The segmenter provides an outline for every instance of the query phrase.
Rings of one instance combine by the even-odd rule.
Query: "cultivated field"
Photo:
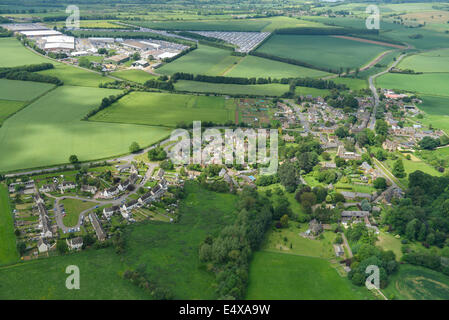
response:
[[[273,36],[258,49],[258,52],[270,54],[281,57],[295,59],[318,67],[329,68],[337,70],[341,67],[345,69],[349,67],[353,69],[357,67],[361,67],[375,58],[381,53],[390,49],[386,47],[369,43],[327,36],[293,35],[286,35],[278,34]]]
[[[63,86],[50,92],[7,120],[0,129],[0,169],[4,171],[59,164],[68,162],[68,157],[72,154],[76,154],[81,161],[102,158],[129,152],[129,145],[135,140],[142,146],[150,145],[169,134],[168,130],[160,127],[145,127],[133,125],[81,121],[82,117],[90,110],[98,106],[103,97],[119,93],[116,90],[82,87]]]
[[[170,75],[176,72],[183,72],[196,74],[213,75],[220,75],[233,65],[233,63],[239,60],[239,57],[231,56],[231,51],[203,45],[199,45],[199,47],[193,51],[157,69],[156,72],[160,74]]]
[[[255,56],[248,55],[240,60],[236,65],[232,66],[224,75],[231,77],[245,77],[249,78],[254,77],[260,77],[267,78],[269,77],[278,79],[282,78],[307,77],[323,77],[330,74],[317,70],[293,65],[277,61],[262,58]]]
[[[14,232],[14,221],[12,211],[10,206],[8,189],[2,184],[0,184],[0,265],[11,263],[17,261],[19,257],[16,247],[16,238]]]
[[[10,80],[4,79],[0,79],[0,99],[6,100],[27,101],[32,100],[54,87],[54,85],[46,83],[41,83],[26,81]]]
[[[449,73],[429,73],[414,75],[404,74],[388,73],[376,79],[376,84],[382,88],[406,90],[412,92],[420,93],[426,95],[449,96],[449,93],[447,85],[449,82]]]
[[[182,121],[188,124],[195,120],[208,121],[212,121],[218,123],[224,123],[235,118],[235,105],[233,99],[226,99],[222,97],[215,97],[177,94],[161,93],[133,92],[118,101],[89,119],[93,121],[113,122],[152,125],[169,126],[173,127]]]
[[[9,67],[25,65],[42,63],[49,61],[47,59],[36,54],[27,49],[18,41],[14,38],[0,38],[0,45],[2,56],[0,60],[0,67]]]
[[[440,50],[436,50],[414,55],[408,57],[401,62],[398,67],[402,69],[411,69],[417,72],[434,72],[439,73],[444,72],[449,73],[449,49],[442,49]]]
[[[64,82],[64,85],[76,86],[93,87],[98,87],[100,83],[111,82],[115,80],[105,77],[95,72],[62,63],[54,63],[55,68],[50,70],[40,71],[39,73],[51,76],[55,76]]]
[[[293,300],[297,299],[306,300],[321,299],[319,300],[336,299],[334,300],[368,299],[372,298],[370,293],[364,288],[359,288],[352,285],[347,279],[340,277],[335,269],[331,267],[330,263],[323,259],[290,254],[261,251],[254,253],[253,259],[250,265],[249,280],[249,284],[246,299],[254,299]]]
[[[449,97],[437,96],[421,96],[423,103],[417,106],[426,113],[424,119],[421,120],[424,125],[432,125],[433,128],[441,129],[449,134]]]
[[[128,70],[124,70],[118,71],[111,73],[112,76],[131,81],[143,84],[144,83],[148,80],[157,78],[158,77],[142,70],[134,69],[130,69]]]

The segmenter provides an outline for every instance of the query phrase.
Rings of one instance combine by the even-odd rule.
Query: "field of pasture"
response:
[[[289,58],[305,62],[314,66],[336,70],[342,67],[345,71],[347,67],[352,69],[363,66],[375,58],[381,53],[388,50],[390,48],[374,44],[330,36],[300,35],[292,35],[276,34],[263,44],[257,51],[263,53],[269,54],[285,58]]]
[[[0,60],[0,67],[11,67],[24,65],[35,64],[46,62],[50,62],[46,58],[42,57],[35,53],[27,49],[15,38],[0,38],[0,46],[2,54],[2,58]]]
[[[139,126],[126,124],[117,124],[81,121],[82,117],[99,105],[103,97],[116,94],[120,91],[106,89],[83,87],[62,86],[50,92],[7,120],[0,129],[0,169],[4,171],[67,163],[69,155],[76,154],[81,161],[96,159],[129,152],[129,145],[135,140],[142,146],[150,145],[169,134],[168,130],[160,127]]]
[[[197,120],[206,121],[212,121],[218,123],[224,123],[229,120],[233,121],[235,118],[235,104],[233,99],[226,99],[223,97],[190,95],[163,93],[133,92],[113,104],[90,118],[91,121],[113,122],[165,126],[174,127],[180,122],[190,123]]]
[[[148,80],[157,78],[158,77],[142,70],[136,69],[129,69],[127,70],[122,70],[111,73],[111,75],[122,79],[139,83],[143,84],[144,83]]]
[[[14,220],[10,204],[8,188],[4,185],[0,183],[0,265],[12,263],[18,260],[19,256],[16,247],[16,238],[14,232]]]

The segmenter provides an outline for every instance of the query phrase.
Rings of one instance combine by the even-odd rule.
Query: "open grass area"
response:
[[[0,183],[0,265],[11,263],[19,259],[19,256],[16,247],[16,238],[14,232],[14,221],[9,199],[9,195],[8,190],[6,186]]]
[[[422,267],[405,264],[400,266],[399,271],[390,278],[388,287],[383,290],[385,295],[388,297],[394,297],[395,299],[408,300],[445,300],[449,299],[449,277],[441,273]]]
[[[333,299],[337,300],[354,299],[372,299],[371,293],[364,287],[355,287],[345,278],[340,277],[336,270],[332,267],[328,261],[320,258],[309,257],[289,254],[261,251],[254,253],[252,261],[250,265],[249,282],[246,299],[254,299],[293,300],[297,299],[304,300],[309,300],[318,299],[322,300]]]
[[[219,75],[226,71],[231,66],[241,58],[236,56],[231,56],[231,51],[203,45],[199,45],[198,48],[187,54],[155,70],[159,74],[169,75],[178,72],[183,72],[196,74],[213,75]]]
[[[24,65],[35,64],[46,62],[50,62],[47,59],[36,54],[26,48],[15,38],[0,38],[1,57],[0,62],[0,67],[11,67]]]
[[[66,214],[63,218],[63,222],[66,227],[71,227],[75,226],[78,222],[80,213],[87,209],[91,208],[95,206],[95,203],[91,202],[85,202],[80,200],[67,198],[65,199],[60,201],[60,204],[64,205],[65,212]]]
[[[235,204],[237,200],[235,195],[210,192],[201,188],[196,184],[186,183],[187,197],[182,200],[180,207],[180,221],[175,224],[171,224],[160,222],[149,222],[145,224],[134,225],[127,229],[126,240],[126,249],[125,260],[127,264],[136,267],[140,265],[146,266],[146,270],[149,275],[170,289],[173,293],[175,299],[212,299],[216,298],[212,284],[215,278],[214,273],[206,271],[205,267],[200,264],[198,253],[199,245],[209,233],[213,235],[220,231],[223,227],[233,222],[235,217]]]
[[[180,80],[175,83],[175,89],[179,91],[191,92],[206,93],[213,93],[235,95],[265,96],[281,96],[289,90],[289,86],[287,85],[275,83],[268,84],[250,85],[226,84],[201,82],[185,80]]]
[[[4,79],[0,79],[0,99],[3,100],[29,101],[34,99],[49,90],[55,86],[47,83],[42,83],[27,81],[10,80]]]
[[[103,158],[119,154],[128,153],[130,144],[135,140],[142,146],[147,146],[170,134],[168,130],[160,127],[148,127],[124,124],[116,124],[81,121],[82,117],[90,110],[98,106],[102,98],[107,96],[116,94],[120,91],[107,89],[80,87],[62,86],[50,92],[10,118],[3,125],[0,129],[0,170],[5,171],[67,163],[70,155],[76,154],[81,161]]]
[[[136,69],[127,69],[129,70],[124,70],[118,71],[111,73],[111,75],[122,79],[131,81],[143,84],[144,83],[148,80],[157,78],[158,77],[142,70]]]
[[[40,300],[67,299],[91,299],[95,300],[110,299],[148,299],[152,298],[142,290],[127,280],[122,278],[122,274],[126,270],[126,266],[120,261],[120,256],[115,253],[113,248],[97,250],[89,250],[64,256],[51,257],[0,268],[0,282],[2,286],[0,293],[0,299],[36,299]],[[65,285],[68,275],[64,272],[69,265],[75,265],[79,267],[80,273],[80,290],[68,290]]]
[[[226,99],[222,97],[189,95],[164,93],[133,92],[118,101],[89,119],[95,121],[129,123],[150,125],[175,126],[181,122],[190,123],[197,120],[206,121],[212,121],[218,123],[224,123],[230,120],[235,120],[235,104],[233,99]]]
[[[381,231],[379,235],[378,236],[378,241],[376,242],[376,246],[378,246],[384,249],[385,250],[389,250],[393,251],[395,255],[397,260],[399,261],[403,254],[401,250],[402,245],[401,243],[401,239],[395,238],[392,234]]]
[[[337,70],[341,67],[345,69],[349,68],[353,69],[357,67],[361,67],[366,64],[377,56],[382,52],[390,49],[379,45],[328,36],[294,35],[275,34],[256,51],[281,57],[294,59],[308,63],[312,65]],[[352,53],[357,52],[357,54]]]
[[[64,85],[76,86],[93,87],[98,87],[100,83],[111,82],[115,80],[105,77],[95,72],[62,63],[54,63],[55,68],[50,70],[40,71],[39,73],[51,76],[55,76],[64,82]]]
[[[442,49],[438,50],[430,51],[410,56],[401,61],[398,67],[402,69],[410,69],[416,72],[434,72],[439,73],[444,72],[449,73],[449,49]]]
[[[248,55],[230,69],[225,75],[231,77],[261,77],[265,78],[269,77],[277,79],[284,78],[315,77],[323,77],[330,74],[317,70],[303,67],[272,60],[266,59],[260,57]]]
[[[377,86],[382,88],[393,89],[407,90],[407,91],[419,93],[427,95],[432,95],[449,96],[449,92],[447,84],[449,81],[449,73],[427,73],[414,75],[404,74],[388,73],[376,79]]]

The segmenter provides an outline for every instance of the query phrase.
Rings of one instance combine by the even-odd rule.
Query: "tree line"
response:
[[[34,72],[45,70],[53,69],[54,65],[50,63],[40,63],[42,64],[29,65],[7,68],[0,68],[0,78],[5,78],[11,80],[32,81],[37,82],[41,82],[54,84],[59,86],[63,85],[63,81],[62,81],[56,77],[35,73]]]
[[[87,120],[102,110],[108,107],[129,93],[133,91],[131,90],[127,90],[117,95],[111,95],[108,97],[103,98],[101,104],[96,108],[92,110],[86,115],[83,118],[83,120]]]

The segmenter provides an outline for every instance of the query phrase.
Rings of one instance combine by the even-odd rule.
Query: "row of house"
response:
[[[105,198],[111,198],[124,191],[131,185],[135,183],[138,179],[138,175],[136,173],[132,173],[129,177],[129,178],[122,182],[117,185],[105,190],[101,193],[101,196]]]
[[[54,192],[58,190],[62,193],[66,192],[64,191],[75,189],[77,186],[77,184],[73,182],[67,181],[63,181],[62,183],[58,184],[48,184],[44,185],[39,188],[39,191],[43,193],[52,192]]]

